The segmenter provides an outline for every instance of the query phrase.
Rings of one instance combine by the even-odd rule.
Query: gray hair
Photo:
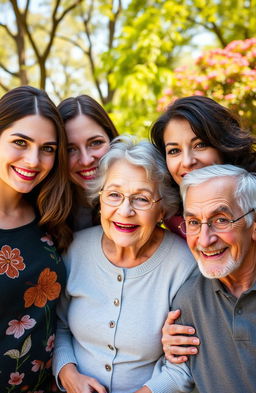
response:
[[[193,171],[185,176],[180,186],[180,190],[184,204],[186,197],[187,190],[191,186],[195,186],[217,177],[233,177],[236,183],[235,188],[235,193],[234,197],[238,205],[244,213],[252,209],[256,210],[256,173],[251,173],[244,169],[233,165],[225,164],[227,165],[213,165],[198,169],[193,170]],[[253,221],[253,215],[249,215],[245,217],[248,227],[252,225]]]
[[[116,138],[111,142],[109,151],[100,160],[97,178],[88,185],[87,192],[87,200],[91,206],[95,206],[99,199],[99,192],[104,186],[109,169],[117,160],[125,160],[131,164],[145,169],[148,178],[157,184],[159,194],[162,199],[160,202],[166,217],[174,215],[178,210],[180,199],[178,192],[171,185],[171,177],[166,166],[165,161],[157,149],[148,141],[143,141],[137,142],[135,136],[125,136],[123,135]]]

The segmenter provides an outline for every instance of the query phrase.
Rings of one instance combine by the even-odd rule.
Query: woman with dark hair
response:
[[[151,132],[151,140],[165,158],[168,169],[172,176],[174,185],[179,186],[184,176],[195,169],[201,168],[213,164],[230,164],[242,167],[250,172],[256,172],[256,155],[255,148],[256,140],[254,136],[241,128],[238,119],[226,108],[209,98],[202,96],[191,96],[178,99],[172,103],[153,125]],[[179,311],[172,311],[169,315],[163,330],[163,344],[167,359],[176,364],[187,360],[187,355],[197,353],[196,345],[200,344],[196,337],[181,336],[181,334],[194,334],[194,329],[190,327],[172,324],[179,315]],[[182,236],[179,225],[182,220],[183,207],[181,202],[179,214],[166,220],[165,223],[168,228]]]
[[[72,234],[65,223],[71,204],[71,193],[67,179],[68,169],[66,139],[62,121],[56,107],[45,92],[29,86],[22,86],[9,91],[0,100],[0,234],[1,238],[0,261],[0,282],[2,293],[0,304],[1,336],[0,377],[0,392],[22,392],[51,391],[51,360],[55,334],[56,316],[55,311],[61,288],[65,283],[65,268],[58,253],[66,250],[72,240]]]
[[[81,95],[77,97],[71,97],[64,100],[59,104],[58,108],[64,123],[68,141],[69,163],[69,174],[72,185],[73,195],[73,202],[69,222],[71,226],[74,230],[79,230],[93,225],[97,220],[97,207],[93,212],[88,206],[85,191],[89,182],[95,178],[100,158],[109,150],[109,144],[112,139],[118,135],[116,128],[108,115],[101,105],[91,97],[87,95]]]

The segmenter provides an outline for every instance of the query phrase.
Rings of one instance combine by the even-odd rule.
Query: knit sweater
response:
[[[173,299],[179,288],[192,273],[197,271],[196,264],[184,240],[173,234],[166,231],[163,239],[160,245],[153,255],[145,262],[133,268],[123,268],[113,265],[105,256],[101,248],[102,230],[100,226],[78,231],[65,259],[68,276],[66,291],[61,300],[59,310],[60,319],[57,334],[53,367],[54,373],[57,377],[61,368],[68,363],[76,364],[80,373],[94,377],[112,393],[131,393],[146,384],[154,393],[167,393],[173,381],[168,372],[169,363],[162,360],[161,330]]]

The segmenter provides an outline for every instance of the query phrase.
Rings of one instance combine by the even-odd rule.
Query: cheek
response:
[[[168,156],[166,156],[166,161],[167,167],[171,175],[175,175],[177,170],[177,166],[178,166],[177,160],[175,160],[175,159]]]
[[[75,155],[69,155],[68,158],[68,164],[69,170],[72,170],[75,165],[77,161],[77,159]]]
[[[94,156],[98,158],[99,159],[103,157],[109,150],[109,145],[105,145],[107,146],[104,146],[100,149],[95,152]]]

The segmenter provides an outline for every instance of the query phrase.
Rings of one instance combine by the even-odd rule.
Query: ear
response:
[[[157,221],[158,223],[162,223],[165,215],[165,213],[164,209],[161,209],[158,216]]]
[[[252,238],[255,242],[256,240],[256,223],[255,220],[252,226]]]

